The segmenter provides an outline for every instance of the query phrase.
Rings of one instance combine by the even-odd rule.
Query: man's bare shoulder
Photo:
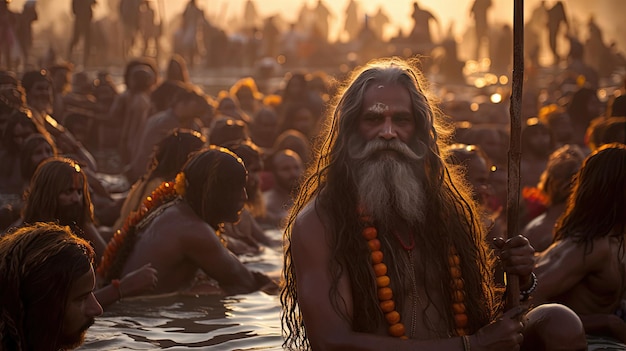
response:
[[[317,201],[313,200],[306,205],[297,215],[291,230],[292,238],[300,241],[307,242],[315,240],[319,241],[320,235],[325,237],[328,235],[325,223],[324,224],[323,215],[317,205]]]
[[[188,236],[205,235],[208,233],[214,234],[215,232],[207,223],[197,216],[193,210],[185,202],[179,202],[167,208],[161,213],[149,224],[145,227],[146,233],[151,232],[156,234],[161,233],[167,233],[169,237],[183,238]]]
[[[554,243],[540,255],[538,263],[547,262],[572,262],[571,260],[582,262],[587,269],[591,270],[602,267],[606,261],[606,257],[611,254],[613,243],[610,237],[596,238],[592,243],[586,246],[582,243],[576,241],[571,238],[567,238]]]

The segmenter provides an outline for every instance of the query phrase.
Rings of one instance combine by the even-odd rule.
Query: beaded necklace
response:
[[[390,286],[390,279],[387,274],[388,268],[383,261],[384,256],[381,250],[381,244],[379,239],[377,230],[373,225],[372,217],[360,208],[359,213],[360,220],[365,226],[361,233],[367,241],[370,251],[371,261],[376,278],[377,292],[380,307],[389,326],[387,330],[389,335],[403,339],[408,339],[405,326],[401,321],[400,313],[396,309],[396,305],[393,299],[393,291]],[[449,266],[452,279],[451,285],[452,289],[453,311],[455,330],[458,336],[469,335],[468,322],[468,318],[466,313],[464,283],[460,263],[460,257],[455,247],[452,245],[448,259]],[[409,259],[413,268],[411,252],[415,245],[413,236],[410,245],[405,244],[396,233],[394,233],[402,246],[409,254]],[[417,294],[414,272],[411,272],[414,293]],[[416,315],[414,307],[412,319],[412,329],[414,328]],[[415,332],[411,329],[411,335]]]

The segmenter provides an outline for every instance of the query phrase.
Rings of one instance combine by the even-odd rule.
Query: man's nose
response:
[[[103,313],[103,309],[102,307],[93,294],[92,293],[90,298],[88,306],[85,312],[90,317],[95,317],[99,316]]]
[[[396,138],[397,136],[396,130],[392,120],[390,117],[386,117],[381,127],[381,129],[378,136],[386,140],[390,140]]]

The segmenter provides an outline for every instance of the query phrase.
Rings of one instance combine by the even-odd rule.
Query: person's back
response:
[[[128,218],[123,228],[108,245],[103,262],[98,272],[106,281],[115,279],[150,262],[159,272],[159,280],[155,293],[171,292],[190,287],[197,270],[201,269],[212,279],[218,282],[221,290],[227,293],[243,293],[255,290],[269,282],[265,276],[251,272],[223,246],[216,231],[223,222],[236,222],[245,200],[245,182],[246,172],[242,162],[226,149],[211,147],[194,155],[176,177],[175,183],[164,183],[143,202],[146,209]]]
[[[535,271],[542,282],[535,294],[536,302],[554,301],[565,304],[577,313],[581,318],[588,334],[603,335],[612,335],[626,343],[626,338],[623,333],[615,333],[608,321],[613,319],[623,297],[625,280],[626,260],[624,256],[624,235],[626,235],[626,170],[626,147],[622,144],[609,144],[588,156],[576,177],[576,181],[565,213],[559,220],[555,229],[555,243],[538,257]],[[589,321],[590,315],[600,315],[600,320]],[[622,320],[621,329],[625,326]]]
[[[205,254],[213,256],[217,253],[224,251],[222,245],[215,231],[205,222],[198,218],[189,206],[178,202],[171,202],[172,206],[167,208],[142,229],[133,251],[126,262],[121,275],[124,275],[150,262],[159,272],[159,281],[154,293],[161,293],[174,291],[187,286],[193,279],[198,268],[197,261],[200,257],[185,257],[190,245],[201,241]]]
[[[609,236],[592,240],[593,250],[583,257],[583,248],[571,239],[566,239],[548,248],[538,259],[536,271],[546,289],[539,289],[535,295],[539,296],[548,290],[550,298],[546,301],[556,302],[566,305],[580,315],[591,315],[598,314],[613,315],[619,307],[623,293],[623,273],[626,268],[626,262],[623,258],[619,258],[618,253],[624,252],[625,247],[622,239]],[[562,270],[556,274],[554,270]],[[560,287],[554,287],[557,283]]]

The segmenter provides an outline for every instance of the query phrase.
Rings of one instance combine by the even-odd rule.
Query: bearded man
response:
[[[27,193],[26,204],[23,210],[22,221],[27,224],[32,224],[38,222],[57,222],[61,225],[70,226],[74,233],[90,242],[94,249],[98,258],[103,254],[106,243],[98,231],[94,223],[93,207],[90,196],[89,187],[86,175],[80,166],[75,161],[65,158],[50,158],[42,163],[35,172],[31,181],[30,188]]]
[[[89,243],[71,233],[70,228],[48,223],[39,223],[32,226],[26,226],[0,239],[0,316],[0,350],[28,350],[55,351],[75,348],[82,344],[86,331],[94,322],[94,318],[102,313],[102,308],[94,295],[95,279],[93,267],[94,252]]]
[[[281,294],[284,346],[289,349],[348,350],[519,350],[523,339],[522,308],[513,308],[501,315],[492,274],[492,255],[483,239],[481,218],[468,190],[468,183],[447,164],[441,152],[446,141],[442,117],[429,97],[420,72],[408,63],[397,58],[372,63],[357,71],[339,96],[318,153],[289,218],[285,236],[286,251],[283,288]],[[529,341],[551,341],[533,350],[583,350],[586,345],[580,321],[572,311],[562,305],[545,305],[528,314],[527,330],[535,332]],[[516,236],[506,241],[498,237],[495,244],[506,273],[519,276],[523,299],[530,294],[535,281],[532,276],[533,250],[524,237]]]

